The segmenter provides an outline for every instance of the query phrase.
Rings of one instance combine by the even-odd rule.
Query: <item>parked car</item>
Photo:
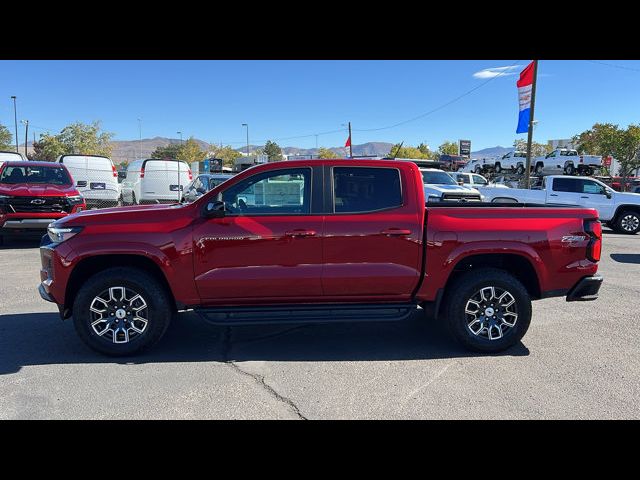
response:
[[[23,154],[18,152],[12,151],[0,151],[0,165],[5,162],[10,161],[26,161],[27,159]]]
[[[507,186],[502,184],[494,183],[490,183],[486,178],[481,175],[472,173],[458,172],[453,172],[449,174],[458,184],[462,184],[464,186],[468,186],[472,188],[478,189],[478,187],[501,188],[510,188]]]
[[[478,190],[465,186],[460,186],[447,172],[438,169],[424,168],[418,169],[423,177],[424,191],[425,198],[427,202],[457,202],[482,201],[482,195]]]
[[[180,202],[183,196],[184,188],[194,179],[189,165],[184,161],[169,159],[145,159],[131,162],[128,166],[126,180],[131,187],[132,202],[136,204],[155,203],[171,203]]]
[[[91,155],[67,154],[58,157],[57,162],[65,165],[75,180],[77,189],[85,199],[88,208],[117,206],[120,195],[120,190],[118,180],[118,173],[111,159],[105,156]]]
[[[425,203],[422,173],[413,162],[346,159],[271,162],[243,171],[190,204],[152,206],[83,212],[52,223],[40,249],[42,262],[40,296],[58,305],[62,318],[72,317],[78,335],[90,347],[107,355],[132,355],[152,346],[163,336],[175,311],[189,309],[211,323],[232,326],[251,324],[395,320],[409,319],[421,306],[426,318],[443,318],[455,338],[469,349],[496,353],[516,344],[526,333],[532,316],[531,300],[557,296],[569,301],[595,299],[603,279],[597,273],[601,249],[601,230],[595,209],[586,208],[526,208],[519,205],[492,207],[469,203]],[[293,192],[302,186],[302,196],[251,203],[240,201],[247,190],[275,178]]]
[[[526,168],[526,163],[527,153],[523,151],[512,151],[505,154],[494,162],[494,171],[498,174],[504,171],[510,172],[514,172],[520,175],[524,175]]]
[[[572,176],[552,176],[541,178],[541,184],[535,185],[530,189],[518,189],[500,190],[482,189],[487,201],[496,202],[512,202],[578,206],[596,209],[602,222],[617,232],[628,234],[634,234],[640,231],[640,194],[617,192],[597,179]]]
[[[482,158],[484,159],[472,159],[462,168],[457,171],[466,172],[480,174],[493,169],[494,161],[491,159]]]
[[[25,236],[42,236],[51,222],[86,208],[85,201],[73,184],[73,179],[65,166],[50,162],[20,161],[6,161],[0,167],[0,243],[3,243],[4,237]]]
[[[469,160],[468,158],[463,156],[457,155],[441,154],[438,160],[440,163],[442,169],[452,171],[457,171],[465,167]]]
[[[554,150],[546,155],[537,157],[532,162],[535,173],[540,174],[552,172],[562,172],[567,175],[574,175],[576,172],[580,174],[593,175],[595,170],[601,168],[602,162],[602,157],[594,155],[579,155],[576,149],[559,148]]]
[[[184,202],[193,202],[201,196],[218,185],[234,176],[231,174],[199,174],[186,188],[182,200]]]

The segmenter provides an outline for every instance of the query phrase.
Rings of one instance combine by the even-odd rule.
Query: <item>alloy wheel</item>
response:
[[[482,288],[472,295],[467,302],[465,308],[466,321],[468,329],[473,335],[493,341],[501,338],[510,330],[515,326],[518,318],[517,304],[514,296],[508,290],[493,286],[488,286]]]
[[[621,225],[622,229],[628,232],[633,232],[637,230],[640,225],[640,219],[636,215],[628,214],[623,217],[621,221]]]
[[[90,305],[91,327],[98,336],[112,343],[127,343],[144,333],[147,328],[149,320],[147,303],[141,295],[129,288],[121,286],[115,286],[103,291],[93,299]]]

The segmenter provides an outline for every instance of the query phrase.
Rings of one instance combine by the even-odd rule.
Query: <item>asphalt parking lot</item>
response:
[[[605,279],[598,301],[569,303],[557,298],[535,302],[532,324],[522,343],[500,355],[471,354],[456,345],[437,322],[424,322],[420,317],[403,323],[219,328],[202,323],[194,314],[181,313],[160,343],[148,354],[128,359],[111,359],[92,352],[77,337],[70,321],[60,322],[55,306],[41,300],[35,288],[39,280],[39,253],[36,244],[11,242],[0,249],[0,419],[365,419],[615,419],[640,418],[640,314],[640,235],[628,236],[605,231],[601,268]]]

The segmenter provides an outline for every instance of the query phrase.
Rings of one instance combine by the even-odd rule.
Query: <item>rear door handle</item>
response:
[[[285,232],[285,236],[294,237],[299,237],[314,236],[316,235],[316,231],[312,230],[296,229],[297,230],[289,231]]]
[[[410,235],[411,231],[407,229],[390,228],[381,231],[381,234],[389,236],[401,236]]]
[[[559,195],[555,194],[550,194],[550,196],[556,197]]]
[[[580,198],[584,199],[588,199],[590,197],[586,196],[581,196]]]

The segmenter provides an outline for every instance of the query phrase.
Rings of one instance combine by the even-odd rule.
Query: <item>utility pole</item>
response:
[[[27,157],[28,149],[27,151],[28,134],[28,130],[29,120],[24,120],[23,122],[25,125],[25,143],[24,147],[25,151],[25,157]]]
[[[351,136],[352,132],[351,127],[351,123],[349,120],[348,124],[349,134],[349,144],[350,158],[353,158],[352,149],[352,138]]]
[[[13,100],[14,106],[14,120],[15,132],[16,150],[17,154],[19,152],[18,139],[17,115],[16,100],[16,96],[10,96]]]
[[[137,120],[139,124],[139,147],[138,158],[140,159],[142,158],[141,151],[142,146],[141,141],[141,125],[142,121],[141,118],[137,118]]]
[[[249,157],[249,128],[248,124],[244,123],[241,125],[247,128],[246,132],[247,150],[247,157]]]
[[[533,78],[531,96],[530,116],[528,129],[527,150],[527,154],[525,174],[525,188],[529,190],[531,183],[530,181],[531,159],[532,139],[534,123],[534,115],[535,101],[537,78],[537,74],[538,60],[534,60]]]

